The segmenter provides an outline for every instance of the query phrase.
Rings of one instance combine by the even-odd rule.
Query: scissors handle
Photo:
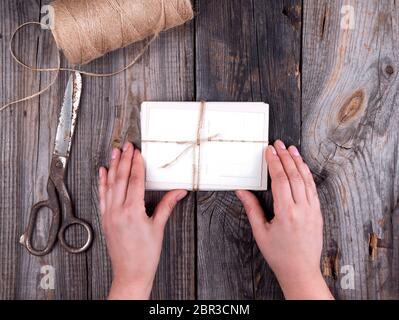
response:
[[[54,156],[52,160],[51,169],[51,174],[47,186],[48,200],[40,202],[33,206],[30,215],[28,227],[25,233],[21,237],[20,242],[26,247],[28,251],[34,255],[41,256],[48,254],[53,248],[57,238],[66,251],[70,253],[80,253],[86,251],[90,246],[93,240],[93,232],[91,226],[85,221],[74,216],[71,200],[64,182],[64,176],[66,160],[61,157]],[[46,247],[41,250],[35,249],[32,244],[32,238],[37,218],[38,212],[45,207],[49,208],[53,215],[48,241]],[[86,231],[87,235],[87,239],[84,245],[80,247],[74,247],[68,244],[65,238],[65,233],[67,229],[76,225],[81,225]],[[61,226],[61,213],[63,214],[64,220]]]
[[[58,233],[58,239],[66,251],[70,253],[81,253],[87,250],[90,246],[93,240],[93,232],[91,226],[85,221],[81,219],[75,217],[73,212],[72,203],[63,179],[59,179],[55,178],[55,184],[57,191],[64,219]],[[85,230],[87,234],[87,238],[85,243],[80,247],[74,247],[68,244],[66,240],[65,235],[66,230],[74,226],[82,226]]]
[[[70,218],[65,221],[62,225],[60,230],[58,234],[58,238],[61,244],[64,248],[64,249],[70,253],[75,253],[73,254],[81,253],[87,250],[90,246],[93,240],[93,232],[91,226],[85,221],[81,219],[77,218],[73,217],[75,218]],[[72,227],[73,226],[82,226],[85,230],[87,234],[87,238],[86,241],[83,246],[79,247],[74,247],[68,244],[65,238],[65,233],[68,228]]]
[[[61,215],[59,206],[57,201],[56,190],[54,183],[49,179],[47,189],[49,200],[39,202],[33,206],[31,210],[27,229],[20,239],[20,243],[25,246],[28,251],[32,254],[38,256],[43,256],[49,253],[53,248],[57,238],[58,231],[59,231]],[[37,220],[38,212],[44,208],[48,208],[52,214],[52,220],[50,228],[49,237],[46,245],[44,249],[37,249],[33,247],[32,239]]]

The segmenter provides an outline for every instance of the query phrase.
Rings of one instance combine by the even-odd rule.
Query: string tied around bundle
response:
[[[204,143],[216,142],[225,143],[245,143],[266,144],[270,141],[258,140],[228,139],[221,138],[221,134],[217,133],[207,137],[203,137],[202,134],[204,123],[206,107],[206,101],[201,101],[200,104],[198,122],[195,139],[191,140],[169,140],[147,139],[142,139],[141,143],[162,143],[183,145],[187,145],[174,159],[161,166],[160,169],[165,169],[170,167],[177,163],[183,156],[191,150],[193,153],[192,160],[193,158],[192,167],[192,191],[200,191],[201,163],[201,148]]]
[[[45,88],[31,95],[6,104],[0,108],[0,112],[12,105],[37,97],[48,90],[56,81],[60,71],[79,72],[84,75],[92,77],[110,77],[123,72],[133,66],[144,54],[150,45],[158,36],[160,32],[183,24],[194,17],[191,0],[55,0],[50,5],[53,18],[50,27],[54,39],[58,49],[57,66],[46,68],[36,68],[25,63],[16,54],[13,47],[13,43],[16,35],[20,30],[28,26],[34,25],[49,28],[45,24],[38,22],[26,22],[19,26],[11,36],[9,49],[13,60],[21,66],[35,72],[54,72],[55,76]],[[84,65],[110,52],[127,46],[145,39],[149,39],[137,55],[127,64],[122,68],[113,72],[105,73],[94,73],[71,68],[61,67],[61,51],[72,65]]]

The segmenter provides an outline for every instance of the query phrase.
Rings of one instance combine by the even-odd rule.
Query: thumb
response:
[[[157,206],[154,212],[154,221],[163,227],[165,227],[166,223],[178,202],[184,198],[187,194],[187,190],[174,190],[165,194],[162,199]]]
[[[240,190],[236,192],[237,196],[243,204],[254,234],[258,231],[263,231],[264,227],[267,222],[264,212],[260,205],[259,201],[253,193],[249,191]]]

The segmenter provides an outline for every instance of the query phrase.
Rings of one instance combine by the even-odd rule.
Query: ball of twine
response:
[[[107,53],[126,46],[160,32],[182,24],[193,18],[193,10],[189,0],[88,0],[56,0],[50,4],[54,10],[54,27],[52,31],[58,47],[62,50],[69,62],[73,64],[85,64]]]
[[[77,71],[85,75],[95,77],[106,77],[118,74],[133,66],[145,52],[149,46],[156,38],[160,32],[183,24],[194,17],[191,0],[56,0],[51,3],[54,15],[51,30],[58,48],[62,51],[69,62],[74,65],[86,64],[110,52],[127,46],[141,40],[152,37],[133,60],[121,69],[108,73],[94,73],[83,71],[73,68],[61,68],[60,55],[58,55],[56,67],[46,68],[38,68],[27,65],[16,55],[13,49],[13,41],[17,33],[23,28],[30,25],[39,25],[45,28],[48,27],[38,22],[27,22],[21,25],[14,31],[10,41],[10,51],[13,58],[18,64],[32,71],[41,72],[56,72],[56,76],[52,80],[45,88],[31,95],[6,104],[0,107],[0,112],[12,105],[37,97],[49,89],[55,82],[60,71]]]

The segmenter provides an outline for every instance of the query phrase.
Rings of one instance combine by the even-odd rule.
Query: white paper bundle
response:
[[[141,109],[142,152],[145,161],[146,169],[146,190],[167,190],[176,189],[199,190],[267,190],[267,167],[264,157],[264,151],[268,144],[268,133],[269,105],[262,103],[238,102],[142,102]]]

